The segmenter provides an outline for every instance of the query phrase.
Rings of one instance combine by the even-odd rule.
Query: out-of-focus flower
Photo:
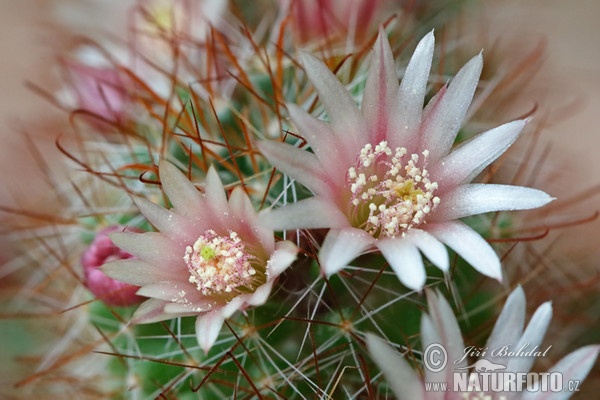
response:
[[[289,241],[275,242],[273,232],[261,224],[249,199],[241,187],[234,188],[228,201],[222,184],[214,168],[208,170],[204,195],[199,193],[195,186],[172,164],[162,161],[159,166],[161,183],[174,209],[168,210],[145,199],[136,199],[136,203],[142,213],[160,232],[137,233],[115,233],[110,236],[116,245],[138,258],[116,261],[105,265],[102,269],[113,278],[142,287],[137,293],[150,298],[138,308],[132,319],[137,323],[148,323],[184,316],[197,316],[196,332],[199,343],[205,351],[209,350],[216,340],[225,319],[248,306],[262,305],[267,299],[276,279],[296,258],[297,248]]]
[[[371,1],[355,0],[279,0],[280,7],[290,15],[293,30],[300,42],[306,42],[313,40],[325,39],[329,40],[343,38],[350,34],[360,38],[371,29],[375,28],[375,17],[385,0],[375,0]]]
[[[329,123],[318,120],[296,105],[288,105],[291,119],[313,150],[314,154],[280,142],[264,141],[259,144],[261,151],[273,165],[314,192],[316,196],[269,212],[269,223],[274,229],[331,228],[319,252],[321,267],[327,275],[338,272],[359,255],[376,248],[383,254],[403,284],[412,289],[421,290],[427,277],[419,250],[435,265],[445,272],[449,267],[446,244],[483,274],[500,280],[502,276],[499,259],[489,244],[476,232],[458,219],[467,216],[494,211],[537,208],[553,200],[546,193],[531,188],[493,184],[470,184],[471,180],[499,156],[515,141],[526,124],[526,120],[517,120],[487,131],[456,147],[452,146],[475,92],[482,66],[482,57],[478,54],[461,69],[450,84],[445,86],[423,107],[434,49],[434,33],[427,34],[418,45],[399,86],[390,45],[382,30],[376,42],[360,110],[346,89],[322,62],[307,54],[302,55],[304,67],[327,112]]]
[[[429,313],[422,316],[421,333],[422,344],[424,349],[433,344],[442,345],[447,352],[447,367],[434,373],[426,367],[424,380],[410,367],[409,363],[388,344],[373,334],[366,334],[367,348],[386,378],[389,386],[398,399],[417,400],[444,399],[476,399],[485,397],[485,393],[476,392],[426,392],[424,382],[447,382],[452,389],[455,372],[465,372],[468,366],[465,356],[465,349],[458,323],[448,302],[438,293],[427,291]],[[529,373],[535,360],[535,350],[541,345],[552,316],[552,307],[550,302],[543,303],[536,311],[528,324],[524,327],[526,306],[524,293],[520,285],[510,295],[507,300],[484,349],[489,349],[482,358],[497,366],[502,374],[509,373]],[[549,373],[560,373],[564,382],[571,380],[583,381],[593,366],[600,350],[600,346],[591,345],[579,349],[566,356],[550,369]],[[543,391],[538,387],[526,387],[531,391],[514,391],[492,394],[508,399],[565,399],[571,396],[574,392],[566,391],[555,392]],[[478,379],[477,371],[474,371],[470,378]],[[496,348],[506,350],[494,352]],[[511,386],[507,382],[506,389]],[[491,375],[495,372],[486,371]],[[533,352],[527,355],[526,351]]]
[[[130,259],[132,255],[120,249],[112,243],[108,235],[111,233],[124,230],[126,228],[119,226],[110,226],[100,231],[90,245],[84,252],[81,259],[85,279],[84,283],[89,290],[98,298],[110,305],[117,306],[129,306],[140,303],[145,298],[135,295],[139,287],[118,281],[109,277],[98,268],[109,261]]]

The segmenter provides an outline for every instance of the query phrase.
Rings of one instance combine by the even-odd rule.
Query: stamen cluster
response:
[[[197,289],[204,295],[209,295],[225,293],[230,293],[235,290],[239,292],[245,292],[244,288],[252,288],[256,271],[250,263],[252,256],[245,251],[244,245],[236,232],[230,231],[228,236],[218,236],[214,230],[206,230],[196,241],[193,246],[187,246],[185,254],[183,258],[187,265],[190,274],[189,282],[195,284]]]
[[[346,175],[346,179],[351,191],[351,201],[359,227],[365,230],[374,237],[393,237],[400,236],[413,226],[423,223],[426,216],[439,204],[440,199],[433,194],[439,185],[435,182],[431,182],[426,167],[429,150],[422,151],[422,158],[417,154],[407,155],[407,148],[397,147],[394,151],[388,146],[387,141],[382,141],[374,147],[370,143],[365,145],[358,156],[355,165],[349,169]]]

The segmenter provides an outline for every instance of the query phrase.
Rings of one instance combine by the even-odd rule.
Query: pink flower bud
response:
[[[139,287],[121,282],[109,277],[98,268],[107,262],[131,258],[132,255],[120,249],[112,243],[108,235],[113,232],[121,231],[125,228],[121,226],[110,226],[100,231],[90,245],[83,254],[81,261],[83,266],[85,278],[84,284],[95,296],[103,301],[107,304],[114,306],[130,306],[141,302],[145,298],[135,295]],[[140,232],[138,230],[128,229],[128,231]]]

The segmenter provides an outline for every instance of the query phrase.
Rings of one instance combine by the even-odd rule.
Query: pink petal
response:
[[[219,334],[224,321],[224,318],[219,310],[210,312],[199,315],[196,321],[196,334],[199,345],[201,346],[205,353],[207,353],[217,340]]]
[[[311,116],[299,107],[291,103],[287,107],[291,118],[302,136],[306,139],[320,161],[322,165],[326,168],[333,181],[337,181],[345,178],[346,171],[349,165],[353,164],[357,150],[348,146],[346,141],[337,139],[328,124]]]
[[[365,336],[367,348],[373,360],[381,370],[386,379],[389,386],[399,400],[424,400],[426,397],[423,391],[423,386],[420,378],[404,358],[393,348],[381,339],[373,334],[367,333]]]
[[[467,216],[496,211],[521,210],[541,207],[554,199],[540,190],[525,187],[517,186],[493,184],[467,184],[459,186],[453,190],[443,195],[442,200],[432,217],[431,221],[441,221],[458,219]]]
[[[235,215],[228,224],[228,228],[233,230],[240,234],[244,232],[252,237],[256,237],[256,241],[260,242],[262,248],[270,254],[274,249],[274,244],[273,231],[259,224],[257,214],[248,196],[242,187],[236,186],[232,192],[229,201],[229,207]]]
[[[175,303],[182,303],[188,299],[195,297],[198,297],[196,288],[193,285],[186,281],[181,281],[170,280],[166,281],[157,281],[151,284],[147,284],[138,290],[138,294],[148,297]],[[196,311],[205,311],[211,309],[214,302],[210,302],[211,306],[209,308]],[[205,303],[202,307],[206,307]],[[196,306],[194,303],[192,306]]]
[[[361,109],[367,123],[368,141],[371,143],[377,144],[388,137],[390,117],[398,112],[397,96],[398,90],[398,78],[395,67],[392,51],[385,33],[381,27],[374,48],[374,54],[372,55],[365,87]]]
[[[434,38],[433,31],[424,36],[417,46],[406,69],[399,88],[398,95],[398,109],[393,112],[395,120],[394,125],[396,133],[390,140],[393,148],[400,146],[407,147],[406,143],[412,142],[420,127],[423,108],[424,99],[427,92],[427,87],[434,50]]]
[[[321,102],[325,108],[335,134],[340,135],[337,140],[346,140],[351,148],[359,149],[367,143],[363,136],[366,131],[366,124],[355,102],[346,89],[332,72],[328,68],[325,64],[311,55],[306,53],[302,53],[300,58],[302,62],[309,79],[317,91]]]
[[[325,275],[329,276],[339,271],[348,265],[348,263],[360,255],[372,246],[375,239],[363,230],[349,227],[342,229],[331,229],[326,236],[319,253],[319,259],[321,268]]]
[[[348,227],[349,223],[346,217],[335,204],[321,197],[312,197],[297,202],[285,205],[280,208],[272,210],[266,210],[260,213],[259,216],[261,223],[270,228],[276,230],[303,229],[332,228],[339,228]]]
[[[172,272],[167,269],[162,268],[162,266],[148,263],[137,259],[126,259],[110,262],[105,264],[100,268],[105,274],[114,279],[137,286],[141,286],[154,283],[161,280],[167,280],[172,276]]]
[[[451,221],[449,222],[429,224],[425,228],[439,240],[451,248],[478,271],[485,275],[501,281],[502,275],[500,260],[490,245],[475,231],[460,221]]]
[[[201,194],[182,172],[178,170],[175,166],[164,160],[159,163],[159,173],[163,189],[167,195],[170,201],[178,213],[187,217],[193,217],[197,216],[199,211],[203,211],[203,207],[198,206],[203,203],[203,198]]]
[[[325,171],[320,162],[315,155],[307,151],[296,148],[288,144],[272,141],[261,141],[257,145],[262,154],[268,159],[271,164],[292,178],[296,180],[317,194],[329,193],[329,189],[326,183],[327,181]]]
[[[450,84],[448,88],[424,121],[421,136],[422,148],[430,150],[430,160],[437,160],[446,155],[452,145],[461,126],[474,94],[482,68],[482,56],[479,54],[473,58],[459,71]]]
[[[525,120],[517,120],[505,124],[482,133],[456,147],[455,149],[438,163],[430,167],[430,172],[436,179],[441,188],[454,186],[460,184],[469,182],[476,176],[486,167],[495,160],[509,148],[519,136],[527,121]]]
[[[228,215],[227,197],[221,180],[213,165],[208,170],[206,177],[205,192],[205,198],[206,200],[204,204],[208,204],[209,210],[211,210],[216,218],[220,219],[224,216]]]
[[[172,314],[165,313],[164,310],[165,302],[161,300],[153,299],[147,300],[138,307],[135,312],[131,319],[132,323],[137,324],[142,324],[158,322],[164,320],[173,318]]]
[[[140,211],[148,220],[151,224],[163,233],[173,239],[184,241],[188,239],[182,226],[186,226],[186,220],[181,216],[143,198],[134,198],[134,202]]]
[[[109,235],[115,245],[136,257],[151,264],[160,265],[164,267],[174,265],[181,265],[184,252],[182,246],[177,245],[164,235],[157,232],[136,233],[116,232]]]
[[[393,238],[391,239],[381,239],[376,241],[375,244],[379,249],[401,282],[408,288],[419,292],[423,287],[426,281],[426,276],[421,254],[415,246],[402,238]]]

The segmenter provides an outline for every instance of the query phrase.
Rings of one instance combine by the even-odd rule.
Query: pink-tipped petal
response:
[[[376,245],[390,265],[401,282],[408,288],[419,292],[423,287],[426,281],[425,269],[421,255],[416,247],[402,238],[377,240]]]
[[[430,170],[431,174],[437,178],[439,184],[443,187],[449,187],[464,183],[469,182],[474,178],[486,167],[495,160],[502,154],[514,143],[521,133],[527,121],[525,120],[516,120],[492,129],[478,135],[457,147]]]
[[[292,178],[296,180],[314,192],[320,194],[326,194],[329,190],[326,184],[326,176],[323,168],[317,157],[311,153],[280,142],[270,141],[261,141],[257,145],[262,154],[267,157],[271,164]]]
[[[210,208],[217,218],[220,218],[227,213],[227,197],[221,180],[214,166],[211,166],[208,171],[206,176],[205,193],[206,204],[208,204]]]
[[[393,113],[395,121],[394,124],[396,131],[395,135],[389,138],[394,146],[406,146],[404,143],[413,141],[413,136],[418,132],[421,122],[424,99],[427,91],[427,87],[434,50],[434,37],[433,31],[429,33],[419,42],[402,78],[398,94],[398,109]]]
[[[313,56],[306,53],[302,53],[300,58],[307,74],[311,82],[317,91],[320,99],[325,108],[330,121],[333,127],[333,131],[337,133],[343,133],[345,137],[339,137],[340,140],[348,140],[349,142],[359,146],[364,145],[362,137],[366,129],[366,124],[354,100],[346,89],[324,63],[317,59]]]
[[[336,273],[348,265],[353,260],[370,248],[373,244],[373,238],[363,230],[354,228],[346,228],[344,229],[331,229],[326,236],[319,253],[319,259],[322,271],[328,276]]]
[[[544,192],[536,189],[517,186],[493,184],[468,184],[460,186],[448,193],[444,194],[443,201],[436,210],[433,220],[452,220],[488,212],[498,211],[521,210],[537,208],[548,203],[554,199]]]
[[[350,226],[346,216],[332,203],[323,198],[315,197],[311,197],[278,209],[264,211],[259,214],[259,218],[265,226],[275,230],[304,229],[333,228],[341,228]]]
[[[437,160],[446,155],[448,151],[451,147],[461,126],[472,99],[477,86],[483,63],[481,53],[470,60],[457,74],[452,81],[444,94],[423,123],[422,138],[421,137],[422,148],[430,150],[430,160]]]
[[[196,334],[198,343],[205,353],[207,353],[217,340],[219,334],[225,318],[222,315],[220,310],[210,312],[199,315],[196,321]]]
[[[365,118],[371,143],[378,143],[387,138],[389,133],[390,118],[398,112],[397,96],[398,88],[398,78],[395,67],[392,51],[384,30],[381,28],[374,46],[374,52],[370,64],[362,102],[361,110]]]
[[[447,245],[478,271],[485,275],[500,281],[502,280],[502,274],[500,260],[490,245],[475,231],[460,221],[452,221],[441,223],[429,224],[427,230],[443,243]]]
[[[367,333],[365,337],[367,347],[371,356],[384,375],[387,381],[389,386],[399,400],[422,400],[426,398],[420,378],[404,358],[395,350],[381,339],[373,334]]]
[[[190,208],[190,206],[202,203],[202,196],[195,187],[182,172],[169,162],[162,160],[159,164],[159,173],[163,189],[177,212],[186,217],[197,214],[197,207]]]

